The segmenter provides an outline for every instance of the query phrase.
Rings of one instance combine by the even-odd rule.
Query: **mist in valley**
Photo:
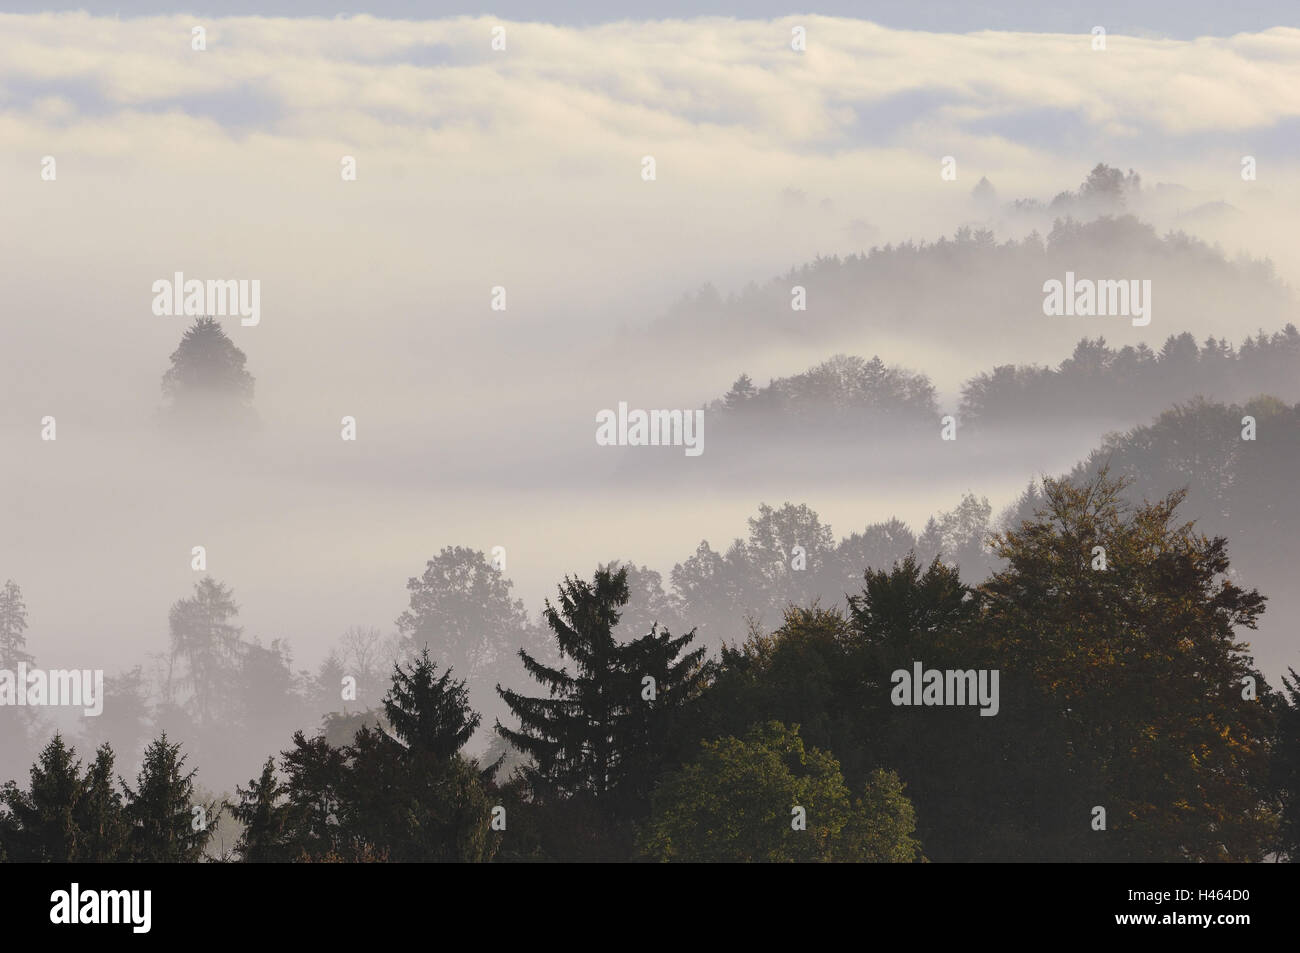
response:
[[[689,55],[665,60],[619,28],[518,26],[519,59],[494,65],[487,50],[425,65],[416,49],[456,44],[487,21],[365,22],[345,37],[329,21],[220,20],[210,63],[178,60],[165,41],[169,18],[119,22],[10,17],[34,47],[89,48],[100,26],[120,53],[78,74],[40,75],[0,28],[6,100],[0,322],[0,576],[21,588],[26,653],[44,668],[104,669],[109,683],[102,717],[5,710],[0,779],[21,778],[54,726],[86,746],[111,739],[128,773],[157,729],[184,744],[206,790],[229,793],[301,731],[342,737],[378,715],[394,662],[428,651],[467,683],[482,720],[467,751],[504,753],[492,723],[511,717],[494,687],[532,688],[515,652],[552,652],[541,612],[561,581],[616,563],[631,568],[620,637],[693,630],[710,654],[780,625],[786,605],[845,607],[868,569],[939,558],[975,586],[1001,565],[987,537],[1031,515],[1042,476],[1124,473],[1134,503],[1188,487],[1183,516],[1228,539],[1235,580],[1269,597],[1252,650],[1271,681],[1296,663],[1300,371],[1293,194],[1280,148],[1261,156],[1258,181],[1240,176],[1245,133],[1216,114],[1170,128],[1205,147],[1190,154],[1158,148],[1085,118],[1087,150],[1068,155],[1007,123],[905,115],[907,89],[828,92],[833,73],[890,38],[856,21],[805,67],[779,66],[802,99],[741,68],[713,80],[711,104]],[[1044,315],[1045,281],[1078,278],[1151,280],[1151,317]],[[601,446],[597,416],[620,406],[704,413],[698,456],[682,446]],[[155,282],[185,278],[259,280],[260,315],[157,314]],[[708,43],[685,21],[652,27],[686,52],[715,41],[756,57],[776,57],[784,23],[711,22]],[[951,53],[950,69],[967,79],[999,62],[1000,35],[906,34],[892,39]],[[1220,41],[1246,83],[1259,46],[1300,44],[1294,30]],[[146,76],[166,67],[184,77],[173,99],[138,87],[124,72],[129,61]],[[920,129],[945,121],[959,171],[950,182]],[[301,69],[253,94],[236,77],[265,75],[287,54]],[[1189,44],[1169,43],[1187,70],[1203,69]],[[36,158],[56,155],[58,179],[42,181]],[[1047,107],[1007,76],[1024,110]],[[569,53],[563,71],[537,65],[556,49]],[[355,156],[356,181],[340,179],[340,157]],[[967,105],[969,89],[956,83],[940,96]],[[1253,443],[1240,439],[1246,414],[1258,423]],[[657,177],[643,178],[643,154],[655,153]]]

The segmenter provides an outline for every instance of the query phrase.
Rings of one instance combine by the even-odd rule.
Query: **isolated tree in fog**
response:
[[[12,580],[7,580],[0,592],[0,668],[15,669],[20,662],[31,662],[33,657],[25,651],[27,622],[27,613],[19,586]]]
[[[213,317],[200,317],[184,334],[179,345],[170,357],[171,365],[162,378],[162,391],[175,411],[224,405],[238,407],[247,404],[253,396],[254,378],[245,370],[246,356],[229,338]]]

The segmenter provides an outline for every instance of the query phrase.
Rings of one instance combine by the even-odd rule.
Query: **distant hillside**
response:
[[[1139,178],[1099,164],[1077,191],[1064,191],[1047,203],[1032,198],[999,204],[992,186],[983,180],[971,197],[985,217],[933,242],[908,240],[842,254],[821,255],[783,274],[725,295],[709,284],[683,297],[647,330],[647,342],[685,338],[742,351],[792,344],[818,344],[830,350],[860,351],[862,339],[880,335],[987,361],[1030,358],[1086,336],[1103,336],[1121,343],[1154,342],[1186,329],[1198,339],[1222,335],[1224,327],[1280,327],[1297,319],[1297,302],[1290,289],[1278,279],[1271,261],[1241,255],[1230,258],[1224,251],[1181,229],[1161,235],[1139,215],[1146,205],[1154,210],[1166,189],[1141,191]],[[1150,326],[1134,328],[1127,317],[1047,317],[1043,313],[1044,281],[1063,278],[1068,271],[1081,278],[1151,280],[1153,305]]]
[[[1262,331],[1235,347],[1225,339],[1208,338],[1200,347],[1189,332],[1169,336],[1158,352],[1143,344],[1111,348],[1102,337],[1080,340],[1070,356],[1054,367],[1004,364],[964,382],[958,420],[966,430],[1004,426],[1044,427],[1074,420],[1099,420],[1131,425],[1173,404],[1199,395],[1224,400],[1242,400],[1264,391],[1288,399],[1300,399],[1300,331],[1290,324],[1270,336]],[[933,427],[942,413],[932,380],[925,374],[884,363],[878,355],[868,359],[839,354],[801,374],[774,379],[759,387],[743,373],[724,396],[706,405],[712,426],[721,437],[734,430],[809,433],[811,428],[853,433],[868,427]]]

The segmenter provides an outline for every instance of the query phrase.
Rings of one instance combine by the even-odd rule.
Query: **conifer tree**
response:
[[[250,780],[248,788],[235,787],[239,802],[229,805],[232,815],[245,826],[235,848],[236,855],[244,862],[272,862],[286,860],[285,832],[288,819],[288,805],[281,800],[287,789],[276,779],[274,758],[267,758],[259,778]]]
[[[82,785],[82,794],[77,806],[76,819],[80,834],[78,860],[96,862],[114,862],[122,859],[129,831],[124,811],[123,799],[114,777],[115,755],[110,745],[104,744],[97,750],[95,760],[88,766]]]
[[[549,697],[528,697],[498,686],[498,691],[521,723],[518,731],[497,724],[497,732],[535,761],[524,773],[535,793],[559,795],[589,794],[601,799],[644,770],[637,756],[654,747],[653,734],[660,721],[652,712],[671,710],[695,681],[703,648],[681,657],[681,650],[695,637],[693,632],[677,638],[656,631],[620,645],[612,635],[629,596],[625,569],[598,569],[591,583],[567,577],[559,588],[559,607],[547,602],[544,616],[557,641],[561,657],[574,663],[575,671],[543,664],[521,649],[520,655],[528,672],[548,689]],[[652,695],[646,677],[654,679]]]
[[[184,772],[185,755],[180,754],[180,744],[169,743],[165,732],[147,747],[134,790],[123,782],[126,799],[125,814],[132,827],[128,844],[132,860],[147,862],[192,862],[200,859],[209,840],[219,812],[216,804],[196,804],[193,780],[197,771]]]
[[[246,356],[229,338],[214,317],[199,317],[184,333],[180,343],[170,357],[171,365],[162,379],[162,392],[171,402],[173,411],[190,411],[224,405],[238,408],[252,399],[255,379],[245,370]]]
[[[288,798],[287,839],[291,860],[301,856],[320,857],[337,851],[340,845],[338,812],[346,762],[345,751],[332,745],[322,736],[307,739],[301,730],[293,734],[293,747],[281,753],[281,765],[286,777],[286,791]]]
[[[1280,805],[1280,813],[1276,852],[1293,863],[1300,863],[1300,674],[1293,668],[1288,668],[1289,675],[1282,675],[1282,685],[1276,696],[1277,718],[1270,769],[1273,789]]]
[[[395,665],[391,687],[384,701],[385,714],[398,740],[410,750],[428,753],[440,759],[450,758],[467,743],[480,723],[480,716],[469,708],[468,693],[464,682],[452,680],[452,672],[449,668],[439,677],[426,645],[406,671],[399,663]]]
[[[11,861],[63,863],[77,859],[80,845],[80,831],[76,820],[83,788],[79,761],[73,748],[66,745],[61,735],[57,733],[39,754],[38,761],[31,767],[29,789],[24,793],[12,780],[6,784],[0,797],[11,816],[10,843],[6,851]]]

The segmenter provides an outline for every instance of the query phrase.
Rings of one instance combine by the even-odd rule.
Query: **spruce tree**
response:
[[[214,317],[199,317],[185,332],[178,347],[170,356],[171,366],[162,378],[162,392],[169,401],[169,413],[174,416],[181,415],[186,421],[232,419],[245,418],[254,391],[254,378],[245,370],[246,356],[230,339]]]
[[[1288,668],[1289,676],[1282,675],[1282,685],[1275,698],[1277,713],[1270,768],[1272,787],[1280,807],[1279,822],[1275,850],[1277,854],[1293,863],[1300,863],[1300,676],[1294,668]]]
[[[115,755],[110,745],[104,744],[97,750],[95,759],[88,767],[82,783],[82,794],[77,807],[76,818],[80,833],[78,860],[96,862],[114,862],[122,859],[129,831],[125,815],[122,796],[116,785],[114,777]]]
[[[281,765],[286,777],[286,792],[288,797],[287,842],[291,859],[322,857],[337,852],[340,845],[339,819],[340,789],[345,779],[346,757],[343,748],[332,746],[322,735],[308,739],[301,730],[293,734],[293,747],[281,753]]]
[[[385,714],[398,741],[410,750],[428,753],[439,759],[449,759],[467,743],[480,723],[480,716],[469,708],[468,693],[464,682],[452,680],[452,672],[449,668],[440,676],[426,646],[405,671],[399,663],[395,665],[391,687],[384,701]]]
[[[216,822],[218,811],[216,804],[196,804],[193,779],[197,771],[183,772],[186,757],[180,753],[180,744],[169,744],[165,732],[147,747],[134,791],[123,782],[126,799],[126,816],[131,825],[129,848],[132,860],[147,862],[191,862],[199,860],[212,834],[211,826]],[[199,815],[193,812],[194,807],[203,808]]]
[[[30,862],[68,862],[77,859],[80,842],[80,831],[76,820],[83,789],[79,762],[74,749],[65,744],[61,735],[57,733],[39,754],[37,762],[30,769],[30,787],[25,793],[11,781],[7,783],[0,795],[11,817],[10,844],[6,851],[10,860]]]
[[[228,805],[234,817],[245,826],[235,848],[235,853],[243,862],[274,862],[288,859],[285,838],[289,807],[281,800],[287,789],[276,779],[274,758],[267,758],[259,778],[250,780],[248,788],[236,787],[238,803]]]
[[[682,657],[681,650],[695,637],[693,632],[679,638],[655,631],[622,645],[612,635],[629,596],[625,569],[598,569],[591,583],[567,577],[559,587],[559,606],[547,602],[544,616],[557,641],[561,658],[572,660],[576,671],[545,665],[521,649],[520,656],[527,671],[548,689],[549,697],[528,697],[498,686],[498,691],[520,723],[519,731],[495,726],[504,738],[532,758],[535,764],[525,769],[525,777],[536,794],[566,796],[585,793],[601,799],[615,791],[624,795],[637,784],[623,785],[644,772],[640,757],[657,746],[656,729],[664,723],[655,714],[676,707],[696,680],[703,648]]]

